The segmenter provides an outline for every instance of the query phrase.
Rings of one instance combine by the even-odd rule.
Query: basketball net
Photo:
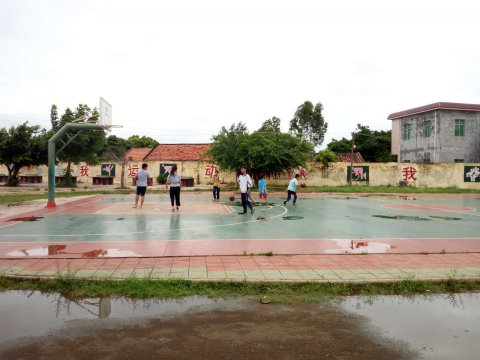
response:
[[[107,131],[110,132],[112,131],[112,128],[121,128],[124,126],[120,125],[102,125],[102,128]]]

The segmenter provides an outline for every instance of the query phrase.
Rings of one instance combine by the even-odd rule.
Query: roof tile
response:
[[[125,159],[128,161],[143,161],[145,158],[153,149],[148,147],[143,147],[145,148],[133,148],[129,150],[128,151],[125,155]]]
[[[209,160],[209,157],[203,158],[202,156],[207,150],[211,148],[211,144],[160,144],[152,150],[152,152],[144,159],[150,161],[190,161]]]
[[[439,109],[448,110],[480,111],[480,104],[451,103],[453,102],[438,102],[432,104],[426,105],[419,107],[390,114],[387,119],[392,120],[403,117],[409,116]]]

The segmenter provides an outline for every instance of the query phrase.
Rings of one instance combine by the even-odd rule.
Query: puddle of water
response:
[[[386,219],[403,220],[412,221],[431,221],[431,219],[419,217],[417,216],[409,216],[397,215],[393,216],[381,215],[372,215],[372,217],[374,217]]]
[[[346,200],[359,199],[356,197],[344,196],[346,197],[330,197],[327,199],[336,200]]]
[[[281,218],[284,220],[299,220],[305,218],[302,216],[285,216]]]
[[[12,257],[46,256],[67,255],[73,255],[83,257],[102,257],[106,256],[115,257],[139,257],[140,255],[132,251],[118,249],[114,248],[98,249],[93,250],[85,252],[73,252],[68,250],[68,245],[57,244],[55,245],[51,245],[40,247],[36,247],[30,248],[26,247],[22,249],[14,250],[7,252],[7,256]]]
[[[386,253],[395,246],[377,241],[359,240],[355,240],[341,239],[336,241],[337,248],[331,248],[326,250],[325,253],[332,254],[356,254],[379,253]]]
[[[92,298],[70,301],[57,294],[44,295],[38,292],[6,291],[0,294],[0,345],[9,345],[18,340],[28,337],[70,334],[67,336],[85,335],[92,326],[108,329],[153,318],[167,318],[179,315],[222,310],[240,310],[252,308],[252,299],[247,297],[231,299],[213,299],[195,296],[186,298],[162,300],[158,299],[132,300],[121,298]],[[404,297],[398,296],[360,297],[347,297],[338,305],[345,311],[366,317],[369,322],[362,331],[371,331],[381,342],[384,337],[404,342],[426,359],[475,359],[480,351],[480,292],[471,294]],[[280,311],[296,311],[295,306]],[[332,341],[343,341],[339,337]],[[326,311],[330,311],[327,307],[322,309]],[[317,307],[310,311],[318,311]]]
[[[451,220],[463,220],[463,218],[458,217],[442,216],[429,216],[430,218],[446,220],[448,221]]]
[[[6,221],[18,222],[30,221],[38,221],[38,220],[43,218],[44,217],[29,216],[25,216],[27,217],[22,217],[12,218]]]
[[[407,342],[415,350],[419,351],[422,357],[426,359],[477,359],[480,349],[480,293],[466,294],[436,295],[427,297],[419,296],[408,298],[397,296],[383,296],[372,299],[361,297],[349,297],[340,305],[343,309],[368,318],[373,326],[379,329],[382,334],[388,337]]]
[[[196,296],[185,298],[161,300],[157,299],[151,300],[131,300],[123,298],[95,298],[76,300],[68,300],[58,294],[46,295],[39,292],[7,291],[0,294],[0,344],[25,337],[51,335],[69,325],[81,325],[80,321],[91,321],[95,319],[111,320],[112,324],[117,324],[122,321],[141,320],[145,318],[171,316],[191,311],[207,311],[213,309],[242,309],[246,307],[246,299],[212,299],[205,297]]]

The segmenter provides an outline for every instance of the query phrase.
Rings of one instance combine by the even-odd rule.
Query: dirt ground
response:
[[[193,311],[161,318],[147,318],[140,321],[114,322],[110,319],[94,320],[74,320],[69,322],[66,328],[47,336],[24,339],[8,344],[6,348],[0,349],[0,358],[4,360],[17,359],[161,359],[390,359],[409,359],[417,357],[405,344],[388,340],[380,335],[379,331],[369,328],[366,319],[348,314],[332,304],[296,304],[290,305],[272,304],[264,305],[252,300],[247,307],[240,309],[217,309]]]

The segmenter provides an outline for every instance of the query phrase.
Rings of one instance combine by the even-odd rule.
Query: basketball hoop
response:
[[[98,124],[105,130],[109,132],[111,132],[113,127],[114,128],[121,128],[124,126],[120,125],[112,125],[112,108],[111,104],[101,97],[100,96],[99,111],[99,115]]]

